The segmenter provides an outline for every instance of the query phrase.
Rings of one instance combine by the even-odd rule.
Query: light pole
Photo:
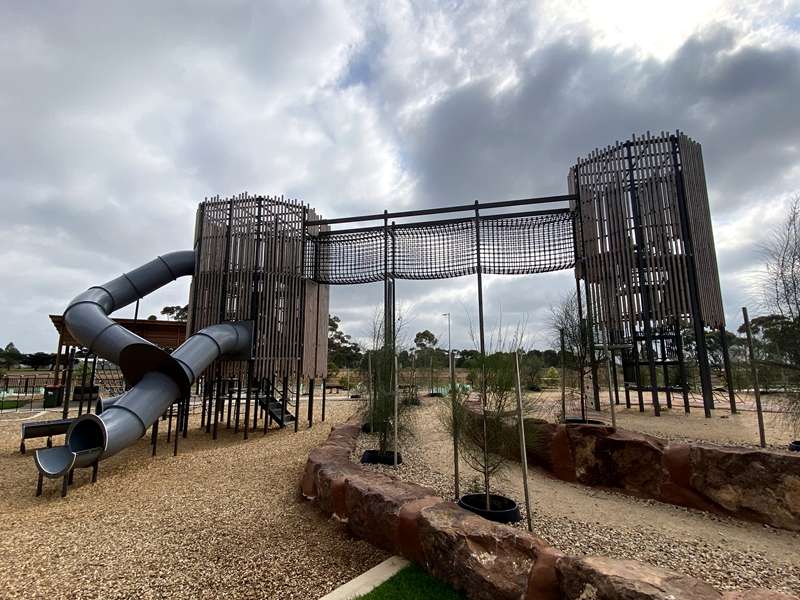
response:
[[[452,351],[451,340],[451,316],[449,312],[447,313],[443,313],[442,316],[446,316],[447,317],[448,325],[448,353],[449,355]]]

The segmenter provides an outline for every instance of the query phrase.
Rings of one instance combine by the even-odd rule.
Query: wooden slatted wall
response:
[[[692,322],[687,251],[679,204],[679,181],[676,166],[681,166],[686,190],[686,202],[690,217],[688,227],[694,243],[697,278],[700,286],[702,317],[705,324],[714,327],[724,324],[724,320],[714,244],[700,145],[681,134],[678,138],[680,151],[677,160],[669,134],[653,136],[649,134],[594,151],[569,171],[570,193],[578,189],[580,199],[576,219],[576,255],[579,260],[575,275],[580,279],[587,278],[589,290],[588,304],[597,333],[609,330],[612,343],[629,343],[643,334],[645,313],[645,293],[649,301],[650,323],[655,332],[673,331],[677,319],[683,327]],[[641,248],[643,266],[640,274],[636,254],[637,242]],[[638,222],[635,223],[634,200],[638,209]]]
[[[253,196],[242,194],[233,198],[222,199],[218,197],[208,199],[199,206],[196,230],[196,246],[199,250],[198,266],[192,286],[188,328],[189,334],[221,321],[253,319],[255,323],[254,376],[257,380],[296,376],[299,370],[304,377],[326,377],[327,370],[328,288],[305,279],[303,234],[305,222],[318,219],[315,212],[299,202],[278,197]],[[221,362],[222,377],[245,377],[247,361],[226,361]]]

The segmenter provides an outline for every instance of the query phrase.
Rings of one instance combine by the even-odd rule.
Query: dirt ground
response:
[[[744,589],[764,587],[800,594],[800,534],[625,495],[620,493],[563,482],[534,467],[529,473],[534,533],[565,552],[576,555],[601,554],[623,559],[635,559],[704,579],[721,589]],[[402,478],[433,487],[444,497],[453,497],[453,443],[440,421],[441,400],[425,398],[422,406],[411,409],[411,435],[400,448],[406,462],[395,472],[393,467],[379,467]],[[619,413],[619,425],[653,433],[685,438],[695,434],[702,439],[715,439],[718,443],[727,439],[749,441],[752,432],[747,414],[730,419],[703,419],[701,409],[688,417],[672,412],[659,418],[633,410]],[[524,507],[523,479],[520,464],[512,461],[493,481],[494,490],[511,497]],[[478,484],[478,475],[461,459],[460,464],[462,495]],[[375,443],[366,436],[361,436],[360,449]]]
[[[631,393],[631,408],[626,408],[623,390],[620,388],[620,404],[615,406],[617,426],[673,440],[693,440],[717,444],[758,447],[759,443],[759,434],[753,394],[737,393],[737,413],[732,415],[726,394],[717,394],[711,418],[706,418],[699,397],[692,396],[689,415],[685,413],[681,396],[672,397],[673,408],[667,408],[666,396],[662,393],[658,395],[662,413],[659,417],[655,417],[650,393],[644,393],[645,411],[640,413],[636,393]],[[794,432],[782,413],[777,397],[771,395],[762,397],[764,411],[764,424],[767,447],[786,451],[789,443],[800,436],[800,432]],[[528,393],[527,397],[530,407],[529,414],[554,420],[561,410],[560,393],[552,390],[540,393]],[[588,417],[602,420],[610,425],[612,421],[608,392],[602,389],[600,397],[601,411],[596,411],[590,405],[587,412]],[[573,391],[573,397],[567,399],[567,416],[580,416],[580,406],[577,394]]]
[[[385,554],[366,543],[351,539],[339,523],[323,517],[312,504],[299,500],[299,482],[309,451],[327,437],[331,424],[344,421],[356,407],[356,402],[330,400],[327,407],[326,423],[317,423],[308,431],[303,422],[297,435],[291,429],[252,433],[248,442],[223,427],[216,443],[198,429],[199,416],[195,416],[187,439],[181,439],[178,457],[173,457],[162,426],[158,456],[151,458],[148,438],[101,464],[98,483],[90,485],[90,470],[77,471],[67,498],[60,498],[60,480],[45,480],[43,497],[35,497],[36,472],[31,449],[45,445],[43,440],[30,440],[26,457],[18,454],[20,421],[7,414],[0,424],[0,505],[0,551],[6,559],[0,577],[0,595],[4,598],[298,598],[316,599],[385,559]]]

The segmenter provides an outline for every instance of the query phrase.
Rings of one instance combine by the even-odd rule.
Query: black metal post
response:
[[[690,407],[688,391],[689,391],[687,371],[685,361],[685,357],[683,349],[683,340],[680,325],[680,321],[676,319],[675,326],[675,340],[677,357],[679,365],[679,371],[685,414],[690,414]]]
[[[662,369],[667,406],[670,410],[672,407],[672,399],[669,372],[669,368],[667,362],[667,358],[665,338],[662,332],[660,336],[660,352],[662,363]]]
[[[205,215],[205,203],[201,203],[198,209],[198,213],[195,230],[195,242],[194,246],[195,254],[195,270],[192,280],[190,294],[190,299],[191,311],[189,316],[188,331],[193,334],[197,329],[198,287],[199,274],[201,270],[202,244]],[[203,377],[203,394],[201,397],[201,422],[200,426],[202,430],[205,423],[206,411],[205,413],[206,385],[207,377]],[[188,408],[189,398],[187,401],[187,408],[183,433],[185,438],[188,434],[189,419]],[[200,383],[198,378],[197,384],[199,387]]]
[[[280,396],[276,395],[275,374],[265,382],[267,388],[265,392],[267,408],[269,408],[274,400],[280,401],[281,407],[281,421],[285,423],[285,417],[288,403],[287,392],[288,379],[284,376],[282,392]],[[267,433],[272,421],[271,414],[268,409],[263,417],[263,434]]]
[[[253,418],[251,427],[251,431],[254,432],[257,430],[258,424],[258,419],[260,408],[261,381],[253,380],[252,384],[254,393],[253,400]]]
[[[487,396],[486,373],[486,354],[485,341],[482,272],[479,202],[475,201],[474,209],[475,213],[476,259],[476,266],[478,301],[479,341],[480,345],[481,369],[481,385],[480,392],[481,396],[483,431],[483,446],[484,464],[489,465],[488,433],[487,428]],[[484,489],[486,497],[486,509],[490,507],[489,484],[488,472],[484,471]]]
[[[576,199],[576,209],[580,226],[580,238],[582,262],[584,266],[582,269],[583,273],[584,290],[586,302],[586,347],[592,379],[593,404],[596,411],[600,411],[600,393],[598,375],[598,362],[595,354],[594,331],[594,324],[592,308],[592,299],[591,290],[585,267],[586,253],[585,239],[583,235],[583,227],[582,210],[580,192],[580,170],[578,164],[574,168],[574,183]]]
[[[169,406],[169,408],[167,412],[168,416],[168,428],[166,440],[168,444],[171,440],[172,424],[174,408],[174,403]]]
[[[566,423],[566,366],[565,343],[565,338],[564,329],[560,328],[559,332],[560,336],[560,350],[561,358],[560,363],[561,369],[560,373],[561,377],[561,422]]]
[[[221,369],[219,361],[217,364],[214,391],[214,395],[212,399],[213,407],[213,428],[212,439],[217,440],[218,427],[220,408],[220,401],[222,392],[221,388],[222,384]],[[211,411],[212,407],[210,404],[209,408]],[[207,432],[209,427],[207,422]]]
[[[580,344],[585,344],[583,333],[583,313],[580,280],[586,276],[584,261],[583,245],[582,240],[579,246],[578,238],[582,239],[582,213],[580,207],[580,197],[576,194],[575,207],[572,221],[573,227],[573,250],[576,258],[575,262],[577,315],[579,327]],[[578,363],[576,354],[576,364],[579,368],[579,393],[581,416],[585,421],[585,380],[584,365]]]
[[[62,400],[63,404],[62,416],[64,419],[68,418],[69,410],[69,405],[71,398],[71,393],[73,370],[73,365],[75,358],[75,348],[73,347],[68,349],[67,356],[68,364],[64,390],[62,396],[63,396]]]
[[[230,428],[231,424],[231,414],[233,403],[233,379],[229,377],[227,380],[227,409],[226,424],[226,428]],[[237,390],[237,399],[238,397],[238,388]]]
[[[620,406],[620,399],[618,385],[618,379],[617,368],[614,351],[612,349],[610,352],[611,365],[611,369],[613,382],[615,404]]]
[[[714,401],[710,369],[705,338],[705,330],[702,316],[699,286],[697,280],[697,270],[693,242],[690,225],[683,174],[679,161],[679,148],[677,136],[670,136],[672,148],[673,167],[675,172],[677,192],[677,201],[681,223],[681,236],[684,242],[684,249],[688,278],[688,294],[695,339],[698,367],[700,374],[705,416],[710,419]]]
[[[742,310],[745,329],[747,337],[749,357],[750,361],[754,395],[757,413],[757,418],[760,442],[761,448],[766,447],[764,423],[760,393],[758,370],[753,344],[752,333],[747,308],[743,306]]]
[[[205,430],[207,418],[210,421],[210,411],[207,413],[206,403],[210,404],[213,387],[213,383],[208,374],[203,376],[203,392],[201,402],[201,421],[200,428]]]
[[[182,422],[183,418],[184,410],[183,411],[184,402],[189,399],[188,398],[180,398],[177,405],[176,431],[175,432],[173,452],[173,456],[177,456],[178,452],[178,447],[180,435],[179,434],[179,426],[178,424]],[[188,407],[188,401],[187,403],[187,409]]]
[[[303,378],[304,358],[305,320],[305,295],[306,287],[304,278],[305,272],[305,256],[308,212],[307,208],[303,207],[302,213],[301,234],[300,261],[298,277],[300,278],[300,295],[299,310],[300,308],[298,335],[298,354],[297,358],[296,391],[296,401],[294,429],[297,433],[299,424],[301,384]]]
[[[96,371],[97,359],[97,355],[93,355],[91,373],[89,386],[90,390],[90,396],[89,405],[87,409],[87,413],[92,413],[92,400],[94,392]],[[98,391],[98,399],[99,397],[99,389]]]
[[[224,322],[227,316],[226,311],[228,285],[233,229],[233,199],[228,201],[228,212],[227,229],[225,243],[224,261],[221,286],[221,296],[219,299],[219,322]],[[214,418],[212,439],[217,440],[220,409],[224,407],[224,401],[221,397],[221,386],[222,374],[220,364],[218,360],[216,374],[216,396],[214,408]]]
[[[87,364],[86,363],[87,354],[84,349],[83,355],[84,353],[83,360],[81,367],[81,395],[79,401],[78,417],[82,415],[83,409],[83,404],[86,391]],[[27,379],[26,382],[27,385]]]
[[[259,197],[257,203],[256,237],[255,250],[256,263],[251,282],[250,318],[253,322],[254,332],[258,332],[259,312],[259,301],[263,293],[261,282],[264,280],[264,270],[266,262],[263,266],[259,263],[263,241],[262,225],[263,199]],[[247,366],[247,385],[245,405],[244,439],[248,439],[249,419],[251,399],[255,366],[255,359],[258,355],[258,344],[254,342]],[[257,411],[258,401],[253,415],[253,429],[255,430],[257,419]]]
[[[737,410],[734,385],[732,372],[729,353],[729,349],[726,330],[723,324],[719,329],[721,351],[722,351],[724,370],[727,384],[730,406],[731,414],[737,414]]]
[[[242,382],[240,374],[237,378],[237,393],[235,401],[235,415],[234,419],[235,425],[234,430],[237,434],[239,430],[241,407],[241,395],[242,391],[241,382]],[[246,384],[249,380],[249,377],[246,381]]]
[[[152,456],[156,456],[157,450],[158,430],[160,419],[156,419],[153,423],[151,427],[151,438],[152,452]]]
[[[631,142],[625,142],[631,204],[631,213],[635,237],[635,255],[639,292],[642,308],[642,317],[648,364],[652,399],[655,415],[660,417],[660,406],[657,387],[657,376],[654,356],[652,326],[652,310],[649,290],[650,286],[645,263],[644,252],[645,238],[641,220],[638,194],[635,181]]]
[[[327,383],[326,378],[322,378],[322,400],[321,419],[323,423],[325,421],[326,409],[326,399]]]
[[[314,400],[315,382],[315,378],[310,378],[309,382],[308,405],[307,410],[308,426],[310,429],[313,425],[313,408]]]

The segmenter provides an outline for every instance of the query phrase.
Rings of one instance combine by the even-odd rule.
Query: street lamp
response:
[[[448,321],[448,350],[450,354],[452,352],[451,339],[451,316],[449,312],[447,313],[443,313],[442,316],[446,316]]]

